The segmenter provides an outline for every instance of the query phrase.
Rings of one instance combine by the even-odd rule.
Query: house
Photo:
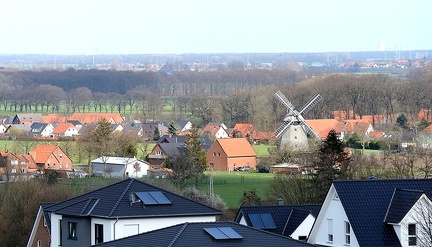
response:
[[[0,124],[0,134],[4,134],[6,132],[7,128],[7,126],[5,124],[1,123]]]
[[[71,123],[61,123],[56,126],[55,127],[51,134],[52,137],[71,137],[78,136],[79,134],[78,129]]]
[[[145,140],[155,140],[153,139],[157,136],[159,137],[166,134],[168,130],[168,126],[170,126],[164,121],[150,121],[152,122],[148,122],[142,123],[142,135]],[[158,132],[156,136],[156,131]]]
[[[178,143],[177,142],[169,143],[164,142],[162,143],[157,143],[153,149],[148,156],[148,158],[149,164],[151,169],[156,169],[164,167],[165,165],[166,160],[170,158],[177,157],[182,154],[181,149],[186,147],[185,146],[184,142]]]
[[[95,124],[103,120],[104,119],[108,122],[112,124],[119,124],[123,122],[124,120],[120,113],[75,113],[68,119],[71,120],[76,120],[83,124]]]
[[[321,246],[422,246],[421,241],[427,238],[422,230],[424,226],[424,217],[430,218],[432,207],[430,199],[432,195],[432,179],[393,179],[389,180],[373,179],[366,180],[335,180],[329,189],[307,242]],[[429,245],[431,240],[429,234]]]
[[[49,123],[34,123],[30,126],[31,130],[31,134],[35,137],[39,137],[44,138],[50,137],[55,127],[53,124]]]
[[[177,127],[178,127],[177,129],[178,133],[184,132],[188,132],[192,127],[192,123],[188,120],[179,120],[175,121],[176,128]]]
[[[148,156],[148,160],[152,169],[155,169],[164,167],[166,159],[177,157],[184,153],[180,150],[187,148],[185,142],[188,138],[188,136],[171,136],[165,135],[160,138],[158,143],[154,147]],[[198,139],[202,144],[203,150],[207,152],[211,146],[212,142],[209,138],[205,136],[206,137],[199,137]]]
[[[30,126],[31,124],[36,123],[43,123],[44,121],[41,113],[23,113],[21,114],[17,114],[12,121],[12,124],[26,124]]]
[[[42,171],[48,169],[59,171],[68,171],[72,170],[72,162],[71,160],[58,145],[41,145],[36,146],[34,150],[28,153],[33,157],[37,167],[37,170]]]
[[[8,126],[5,132],[6,135],[12,136],[18,134],[16,133],[20,133],[23,135],[28,135],[31,133],[31,129],[30,125],[24,124],[12,124]]]
[[[148,246],[161,247],[170,246],[174,247],[195,246],[206,246],[213,247],[226,246],[264,247],[280,246],[299,247],[313,246],[310,244],[279,235],[231,222],[197,222],[190,223],[188,222],[148,232],[109,242],[102,243],[96,246],[105,247],[113,247],[122,246],[135,247]]]
[[[374,129],[372,125],[369,121],[365,120],[342,120],[344,121],[339,121],[335,128],[336,132],[340,134],[340,138],[343,140],[351,134],[356,133],[362,138],[368,136]]]
[[[230,134],[231,137],[243,138],[247,138],[248,139],[253,138],[254,133],[255,135],[255,130],[252,124],[242,123],[237,123],[232,130]]]
[[[215,141],[206,154],[207,163],[211,167],[216,171],[223,171],[234,170],[239,167],[248,166],[252,169],[255,169],[257,160],[256,157],[256,153],[246,138],[229,138],[227,139],[216,139]]]
[[[66,122],[67,121],[67,117],[56,114],[49,114],[42,116],[44,124],[45,123],[51,123],[51,124],[55,123],[59,123]]]
[[[215,123],[211,122],[206,125],[201,132],[202,134],[208,136],[212,138],[229,138],[229,134],[226,127],[223,123]]]
[[[16,154],[12,153],[8,151],[0,151],[0,181],[7,181],[5,182],[12,181],[24,180],[27,178],[26,174],[28,171],[28,162],[26,162],[26,159],[22,156],[24,155]]]
[[[320,209],[322,205],[276,205],[264,206],[261,205],[257,206],[241,206],[235,218],[234,222],[263,230],[277,234],[287,236],[299,240],[306,240],[314,223]]]
[[[87,246],[110,241],[186,222],[212,222],[216,220],[216,216],[221,215],[221,211],[156,187],[132,178],[124,180],[65,201],[52,204],[41,204],[30,235],[27,246],[36,246],[39,242],[41,247],[48,245],[45,241],[49,239],[49,246],[54,247]]]
[[[116,157],[103,156],[91,161],[93,175],[100,176],[118,177],[122,178],[131,177],[139,178],[143,177],[147,175],[147,171],[149,168],[149,163],[145,161],[136,158]]]

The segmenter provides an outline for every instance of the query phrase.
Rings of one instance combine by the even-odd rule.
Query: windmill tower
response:
[[[309,147],[308,143],[307,136],[308,135],[314,138],[319,138],[318,134],[306,123],[302,115],[302,114],[306,113],[315,106],[318,102],[322,100],[321,96],[318,94],[311,98],[308,103],[304,105],[300,111],[295,110],[294,106],[291,103],[280,91],[275,92],[275,97],[281,101],[283,105],[287,108],[287,114],[283,121],[282,125],[275,131],[275,135],[279,141],[279,148],[288,148],[301,151],[306,151]]]

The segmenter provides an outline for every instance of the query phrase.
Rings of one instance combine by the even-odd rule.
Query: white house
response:
[[[7,128],[7,126],[5,124],[1,123],[0,124],[0,134],[2,134],[6,132]]]
[[[40,246],[63,247],[88,246],[106,242],[186,222],[216,222],[216,216],[223,213],[219,210],[212,208],[137,180],[130,178],[125,180],[62,202],[50,204],[41,204],[27,246]]]
[[[432,204],[430,198],[432,194],[432,179],[394,179],[390,180],[370,179],[368,180],[335,180],[330,188],[308,239],[308,243],[324,246],[428,246],[431,242],[431,237],[425,233],[425,229],[431,230]],[[423,241],[429,243],[425,245]]]
[[[130,177],[139,178],[143,177],[147,175],[147,171],[149,168],[149,163],[145,161],[135,158],[118,157],[103,156],[91,161],[92,169],[94,175],[98,176],[119,177],[123,178]]]

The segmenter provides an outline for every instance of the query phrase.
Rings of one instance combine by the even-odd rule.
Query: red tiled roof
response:
[[[276,140],[276,137],[274,133],[272,132],[266,132],[259,131],[255,132],[255,133],[253,137],[254,140]]]
[[[75,128],[75,126],[71,123],[61,123],[57,125],[54,129],[52,133],[55,134],[65,134],[66,131],[70,128]]]
[[[330,130],[334,129],[336,130],[339,123],[340,122],[335,119],[312,119],[308,120],[305,120],[308,125],[318,134],[320,138],[325,138],[327,137]]]
[[[235,131],[239,131],[242,135],[244,138],[249,132],[249,134],[253,134],[254,133],[254,129],[252,124],[241,123],[237,123],[234,127],[233,129],[233,133]]]
[[[246,138],[225,138],[221,139],[216,140],[222,148],[227,155],[228,157],[239,156],[256,156],[256,153]]]
[[[108,121],[112,120],[115,124],[119,124],[123,122],[123,117],[118,113],[75,113],[71,116],[70,120],[77,120],[83,124],[87,123],[96,123],[100,122],[104,118]]]
[[[45,116],[42,116],[44,123],[59,123],[66,122],[67,118],[65,116],[61,116],[57,114],[49,114]]]

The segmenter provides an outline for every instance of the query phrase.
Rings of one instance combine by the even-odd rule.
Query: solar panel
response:
[[[229,239],[229,237],[222,232],[217,228],[204,228],[205,231],[215,239],[219,240],[224,239]]]
[[[227,236],[231,239],[242,239],[243,237],[233,229],[230,227],[219,227],[218,229]]]
[[[156,200],[158,204],[172,204],[172,202],[166,197],[164,193],[161,192],[163,191],[152,191],[148,193]]]
[[[275,229],[277,228],[271,214],[270,213],[266,213],[264,214],[260,214],[262,222],[263,222],[265,229]]]
[[[158,205],[159,203],[147,192],[135,192],[136,196],[146,205]]]
[[[217,227],[219,228],[213,227],[215,228],[204,228],[205,231],[215,239],[217,240],[232,239],[243,239],[243,237],[230,227]]]
[[[264,229],[265,227],[260,216],[260,214],[249,214],[249,218],[251,222],[253,227],[261,229]]]

